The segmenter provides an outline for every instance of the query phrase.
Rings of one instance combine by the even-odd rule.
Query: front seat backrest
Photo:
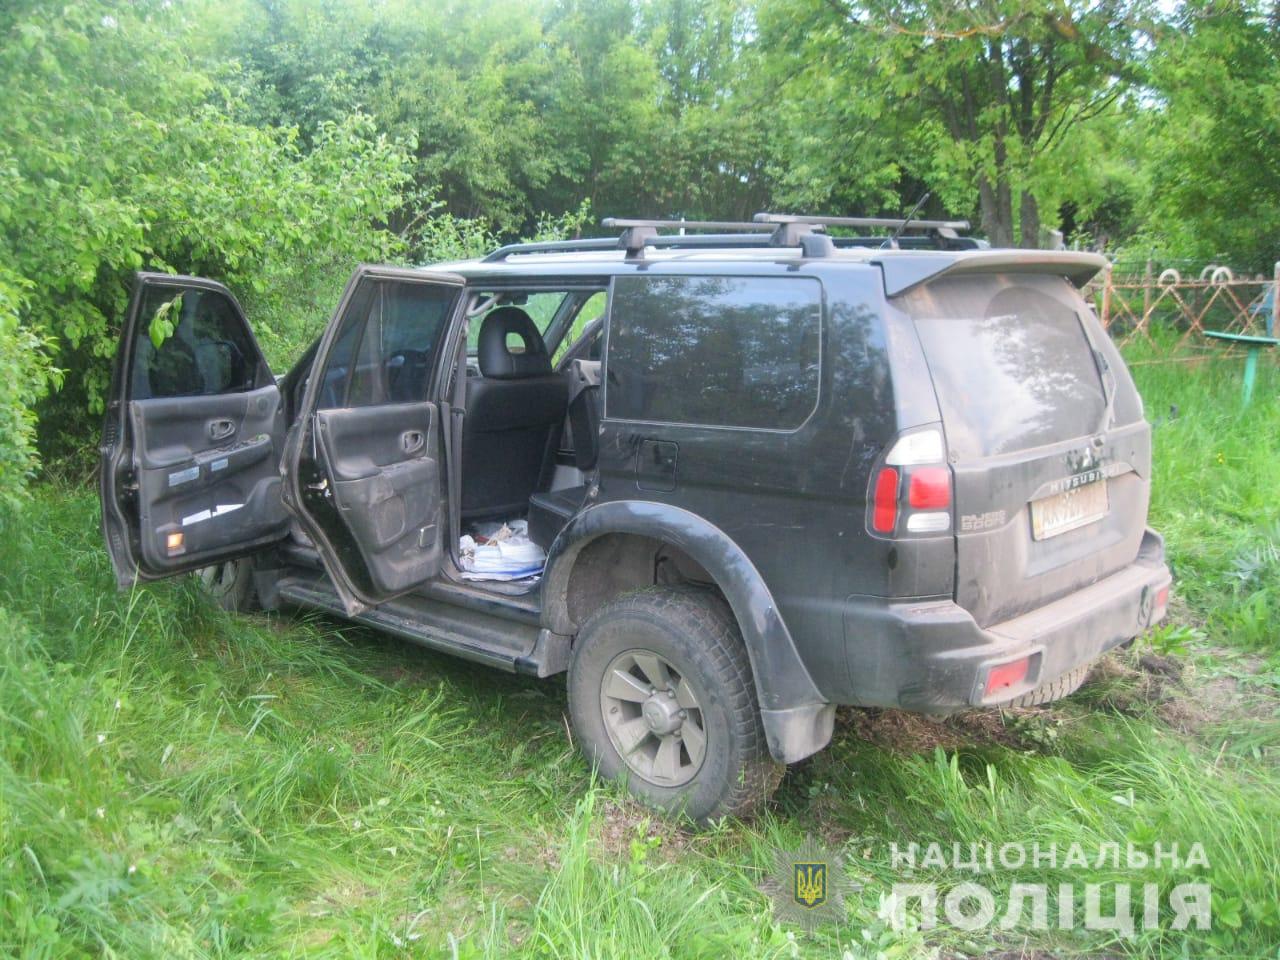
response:
[[[518,307],[504,306],[485,316],[479,334],[477,355],[480,377],[468,377],[462,445],[462,515],[469,518],[518,516],[527,510],[528,498],[536,488],[565,418],[568,402],[568,380],[553,372],[547,346],[527,313]]]
[[[483,320],[478,339],[478,365],[482,376],[489,379],[518,379],[550,374],[552,370],[550,357],[542,337],[528,314],[518,307],[504,306],[491,311]],[[509,340],[513,335],[522,342],[516,353],[511,350]]]

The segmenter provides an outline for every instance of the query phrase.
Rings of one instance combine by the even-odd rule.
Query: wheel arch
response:
[[[750,558],[728,534],[703,518],[681,508],[649,501],[623,500],[593,505],[577,514],[550,546],[541,588],[543,625],[558,635],[573,636],[580,626],[573,613],[574,580],[585,551],[609,536],[644,538],[662,547],[674,548],[699,566],[724,596],[739,626],[747,650],[771,755],[780,762],[792,763],[817,751],[831,740],[835,707],[824,700],[801,658],[769,588]]]

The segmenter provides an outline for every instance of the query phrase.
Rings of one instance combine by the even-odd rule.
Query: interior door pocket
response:
[[[347,519],[356,538],[375,552],[383,551],[411,534],[417,538],[422,521],[430,516],[435,498],[429,493],[438,487],[437,462],[424,457],[384,467],[371,477],[335,483],[335,492],[339,508]]]

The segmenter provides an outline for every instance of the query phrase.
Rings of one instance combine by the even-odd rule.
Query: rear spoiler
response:
[[[1082,287],[1109,263],[1101,254],[1069,251],[1005,250],[980,250],[945,254],[897,254],[870,261],[881,268],[886,296],[892,298],[900,296],[921,285],[948,276],[1001,273],[1030,273],[1062,276],[1078,287]]]

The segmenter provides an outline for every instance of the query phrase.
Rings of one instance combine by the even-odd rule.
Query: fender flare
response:
[[[578,513],[556,538],[549,550],[541,589],[543,626],[558,634],[573,635],[578,626],[569,618],[567,596],[571,575],[581,550],[598,537],[608,534],[629,534],[662,540],[684,551],[710,574],[726,598],[739,625],[747,649],[770,753],[779,762],[792,763],[821,749],[831,740],[835,707],[824,699],[803,663],[771,593],[757,568],[732,538],[710,522],[682,508],[651,501],[621,500],[593,505]]]

